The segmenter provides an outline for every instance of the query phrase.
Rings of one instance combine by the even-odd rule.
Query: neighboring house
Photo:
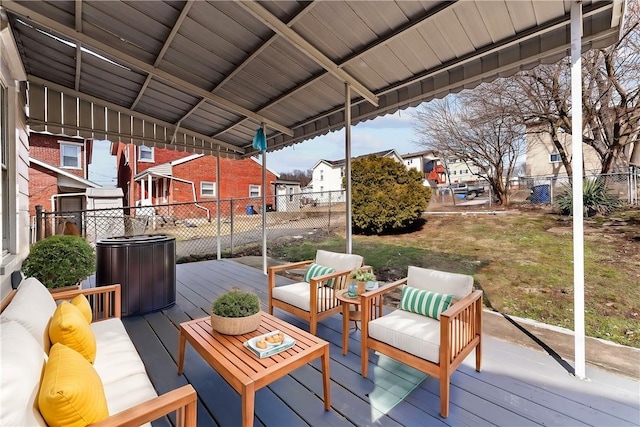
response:
[[[321,159],[312,167],[312,179],[311,183],[313,190],[313,197],[316,201],[321,203],[332,202],[341,202],[345,201],[345,193],[342,182],[344,177],[345,170],[345,159],[332,161]],[[354,158],[360,158],[373,155],[375,156],[391,158],[400,163],[403,163],[403,158],[399,155],[395,149],[362,155]]]
[[[526,128],[526,145],[527,149],[526,156],[525,168],[527,176],[542,177],[566,177],[567,173],[561,159],[560,155],[554,145],[550,133],[546,124],[529,124]],[[583,144],[583,159],[584,171],[586,175],[600,174],[601,169],[601,161],[594,149],[590,146]],[[571,134],[563,133],[559,133],[559,139],[570,160],[572,155],[572,147]]]
[[[29,145],[26,118],[26,84],[27,76],[22,65],[17,47],[8,26],[4,26],[5,22],[3,17],[0,29],[0,200],[0,217],[2,218],[0,232],[1,243],[0,250],[0,296],[5,297],[11,289],[11,275],[18,271],[29,252],[29,232],[30,228],[29,203]]]
[[[216,157],[210,155],[194,154],[173,150],[119,143],[112,143],[111,153],[116,156],[117,174],[117,186],[123,190],[126,206],[152,206],[184,202],[216,202],[219,193],[220,199],[257,198],[262,196],[262,165],[252,158],[240,159],[220,158],[220,184],[216,183]],[[273,206],[277,174],[267,170],[267,203]],[[247,204],[260,205],[259,199],[237,204],[237,213],[244,212]],[[191,217],[207,216],[207,209],[195,209],[190,212]]]
[[[480,168],[477,166],[461,159],[447,159],[446,167],[448,170],[448,179],[450,183],[475,183],[479,182],[478,174],[480,173]]]
[[[446,175],[445,167],[441,164],[438,151],[428,150],[427,151],[415,152],[402,155],[403,162],[408,169],[414,169],[418,171],[423,175],[425,182],[424,184],[434,186],[438,184],[442,184],[446,182]]]
[[[30,215],[36,215],[36,206],[41,205],[46,212],[56,211],[79,212],[68,217],[62,218],[56,218],[55,224],[49,224],[56,228],[63,227],[66,221],[74,222],[79,231],[83,229],[82,219],[79,211],[87,209],[86,190],[93,188],[100,188],[100,185],[88,180],[88,167],[91,162],[93,141],[89,139],[61,136],[32,132],[29,136],[29,178],[29,201]]]

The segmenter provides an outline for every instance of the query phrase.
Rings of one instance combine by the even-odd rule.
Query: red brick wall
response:
[[[218,186],[221,199],[236,198],[249,198],[249,184],[262,186],[262,166],[251,159],[245,159],[237,160],[220,158],[220,169],[221,181]],[[174,176],[194,182],[196,190],[197,199],[203,201],[210,201],[216,198],[200,197],[200,185],[201,181],[216,182],[216,158],[212,156],[204,156],[197,159],[175,166],[172,171]],[[267,170],[267,196],[273,195],[273,183],[276,179],[276,175]],[[179,201],[192,201],[191,189],[187,197],[181,191]]]
[[[29,137],[29,156],[47,163],[55,167],[61,168],[60,155],[60,146],[59,141],[65,141],[82,144],[81,151],[81,169],[65,169],[65,171],[82,178],[85,178],[85,165],[83,164],[85,157],[84,148],[84,140],[58,136],[33,133]]]
[[[51,211],[51,197],[58,193],[57,184],[57,174],[38,165],[32,164],[29,170],[29,201],[30,215],[35,215],[35,205],[42,205],[45,211]]]

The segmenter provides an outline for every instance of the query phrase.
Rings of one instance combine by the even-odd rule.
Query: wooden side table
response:
[[[358,329],[357,321],[361,321],[361,315],[362,311],[360,310],[361,300],[360,295],[353,297],[349,297],[347,288],[342,290],[337,291],[335,295],[340,302],[341,300],[343,320],[343,340],[342,345],[343,351],[343,355],[346,355],[348,351],[349,327],[349,321],[355,321],[355,330]],[[380,317],[382,313],[382,296],[374,301],[374,305],[377,309],[373,316]],[[352,311],[350,307],[352,305],[355,307]]]

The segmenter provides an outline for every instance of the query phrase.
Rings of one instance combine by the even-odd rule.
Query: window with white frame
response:
[[[323,181],[324,177],[323,176],[323,170],[320,170],[320,181]]]
[[[550,163],[558,163],[563,162],[559,153],[551,153],[549,159]]]
[[[258,197],[262,194],[260,194],[260,190],[261,186],[259,185],[249,185],[249,197]]]
[[[154,151],[153,147],[148,147],[144,145],[140,146],[139,147],[139,153],[138,158],[140,162],[154,162]]]
[[[291,186],[289,189],[289,201],[292,202],[293,202],[294,198],[294,190]]]
[[[216,183],[214,182],[201,181],[200,186],[200,193],[201,197],[216,197]]]
[[[81,169],[81,147],[79,144],[62,142],[60,140],[60,164],[62,168],[77,169]]]
[[[8,169],[9,155],[8,115],[8,90],[0,80],[0,181],[1,179],[0,195],[2,199],[1,207],[2,219],[2,244],[0,252],[4,253],[9,250],[10,220],[10,200],[9,188],[10,190]]]

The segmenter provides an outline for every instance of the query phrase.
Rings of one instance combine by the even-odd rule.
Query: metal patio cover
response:
[[[33,130],[165,147],[210,154],[220,149],[222,155],[238,157],[255,154],[251,144],[257,128],[266,123],[269,152],[344,127],[345,82],[351,86],[353,124],[386,114],[546,62],[554,62],[567,55],[570,48],[570,0],[458,1],[276,1],[18,1],[2,0],[29,83],[29,124]],[[618,40],[625,1],[583,1],[583,6],[583,49],[602,47]]]

